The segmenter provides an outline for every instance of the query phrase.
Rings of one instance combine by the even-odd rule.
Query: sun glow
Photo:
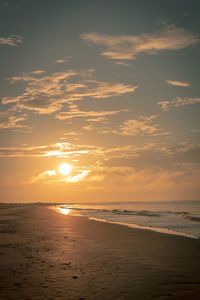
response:
[[[59,212],[65,215],[69,215],[71,210],[69,208],[63,207],[59,207],[58,210]]]
[[[46,173],[48,176],[55,176],[56,175],[56,171],[54,170],[47,170]]]
[[[63,163],[59,165],[59,169],[58,169],[60,174],[65,175],[71,174],[70,173],[72,169],[72,165],[71,165],[67,163]]]

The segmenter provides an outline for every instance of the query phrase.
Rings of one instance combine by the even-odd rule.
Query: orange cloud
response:
[[[66,112],[61,112],[56,115],[56,118],[59,120],[65,120],[69,119],[82,117],[83,118],[98,118],[99,121],[99,117],[105,117],[115,115],[120,113],[120,111],[82,111],[78,109],[71,109],[70,111]]]
[[[56,176],[56,171],[54,170],[47,170],[39,174],[35,177],[33,177],[30,179],[30,183],[34,183],[45,179],[48,177]]]
[[[132,200],[147,199],[158,200],[162,199],[169,200],[173,195],[174,199],[187,199],[188,196],[198,197],[197,184],[198,180],[197,179],[200,175],[199,170],[192,166],[189,168],[164,170],[160,168],[156,168],[138,170],[128,167],[118,167],[100,168],[89,175],[87,179],[87,191],[95,190],[99,192],[102,191],[103,195],[115,195],[115,200],[126,195],[127,198]]]
[[[10,116],[5,120],[3,120],[0,124],[0,129],[15,129],[26,128],[30,128],[30,127],[22,123],[25,121],[26,121],[27,117],[25,116],[20,116],[22,117],[16,116]]]
[[[29,181],[30,185],[31,184],[39,182],[43,182],[48,184],[57,183],[77,183],[82,181],[87,177],[90,172],[90,170],[85,169],[75,168],[75,171],[69,172],[73,174],[60,174],[60,172],[55,170],[46,170],[40,173],[36,176],[33,176]]]
[[[67,177],[66,182],[74,183],[79,182],[83,180],[87,177],[90,172],[90,170],[84,170],[79,173],[72,176],[68,176],[68,179]]]
[[[166,80],[166,82],[170,85],[178,87],[189,87],[192,85],[190,83],[185,81],[171,80]]]
[[[158,117],[154,115],[152,116],[142,116],[136,119],[126,120],[120,127],[120,131],[119,133],[123,135],[128,135],[147,134],[152,134],[157,133],[161,131],[161,125],[152,123]]]
[[[120,96],[128,93],[132,93],[136,90],[137,86],[120,83],[103,82],[94,80],[91,80],[92,70],[81,72],[70,70],[63,72],[57,72],[50,75],[43,75],[40,69],[21,76],[15,76],[10,79],[11,83],[25,82],[26,84],[24,89],[20,95],[9,97],[4,97],[2,100],[2,105],[12,105],[13,109],[19,110],[29,110],[39,114],[51,114],[60,110],[67,104],[71,106],[73,101],[79,101],[88,98],[99,99],[103,99]],[[67,117],[67,113],[58,115],[57,118],[62,119]],[[77,82],[69,82],[72,78]],[[110,115],[115,113],[107,112]],[[79,111],[79,115],[84,114]],[[96,113],[92,112],[90,113],[93,115]],[[100,114],[104,114],[101,111]],[[74,115],[75,117],[75,110]]]
[[[59,143],[47,145],[33,146],[13,147],[0,147],[0,157],[74,157],[74,158],[79,156],[95,154],[95,150],[97,150],[98,149],[94,146],[88,145],[77,145],[69,143],[66,143],[62,142],[64,143]]]
[[[101,55],[111,59],[118,60],[132,60],[136,59],[138,55],[142,53],[147,54],[156,54],[164,50],[175,50],[187,47],[193,45],[199,41],[199,38],[187,30],[183,28],[172,25],[168,25],[159,30],[154,33],[148,33],[137,35],[132,35],[126,36],[122,35],[118,36],[112,35],[106,35],[93,32],[91,33],[85,33],[81,35],[82,40],[98,45],[106,47],[101,53]]]

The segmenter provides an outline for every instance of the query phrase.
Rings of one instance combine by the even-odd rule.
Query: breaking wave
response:
[[[162,232],[169,233],[173,232],[175,234],[188,236],[196,238],[200,238],[200,212],[199,205],[196,209],[190,205],[186,207],[186,210],[175,209],[170,203],[164,207],[158,204],[158,205],[154,203],[151,208],[151,204],[146,204],[138,205],[130,203],[126,204],[122,203],[108,204],[73,204],[59,205],[59,207],[70,209],[73,215],[81,215],[91,219],[101,220],[102,221],[126,225],[130,227],[138,226],[138,227]],[[175,208],[184,208],[184,206],[180,206]],[[143,209],[137,209],[141,207]]]
[[[200,222],[200,216],[196,216],[190,215],[190,213],[189,212],[181,211],[155,211],[155,212],[147,210],[130,210],[122,209],[124,210],[116,209],[110,209],[112,210],[106,209],[95,209],[87,207],[86,208],[76,207],[66,205],[62,205],[62,206],[75,211],[83,211],[105,213],[112,213],[118,215],[140,216],[153,217],[160,217],[165,214],[165,215],[169,214],[178,216],[178,217],[186,219],[190,221]]]

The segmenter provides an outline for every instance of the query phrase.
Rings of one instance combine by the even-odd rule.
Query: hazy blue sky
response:
[[[0,118],[0,182],[2,194],[1,201],[89,201],[166,200],[199,199],[199,113],[200,93],[199,88],[200,68],[199,64],[200,40],[199,1],[163,0],[102,1],[34,0],[0,1]],[[62,172],[63,163],[66,171]]]

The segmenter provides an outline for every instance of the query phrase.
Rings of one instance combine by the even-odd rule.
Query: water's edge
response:
[[[164,228],[155,227],[151,227],[143,225],[131,224],[123,222],[119,222],[109,221],[107,220],[90,217],[88,219],[97,221],[102,222],[108,223],[121,225],[124,226],[135,229],[138,229],[152,231],[161,233],[166,234],[172,235],[181,236],[189,238],[197,239],[199,238],[192,235],[176,231]]]
[[[200,239],[198,237],[191,234],[189,234],[182,232],[177,231],[166,228],[149,226],[144,225],[132,224],[124,222],[122,222],[112,221],[100,218],[93,217],[89,217],[79,213],[77,213],[77,210],[70,209],[66,208],[56,207],[51,207],[51,208],[59,213],[76,217],[85,217],[90,220],[107,223],[120,225],[135,229],[146,230],[160,233],[165,234],[180,236],[189,238],[198,239]]]

